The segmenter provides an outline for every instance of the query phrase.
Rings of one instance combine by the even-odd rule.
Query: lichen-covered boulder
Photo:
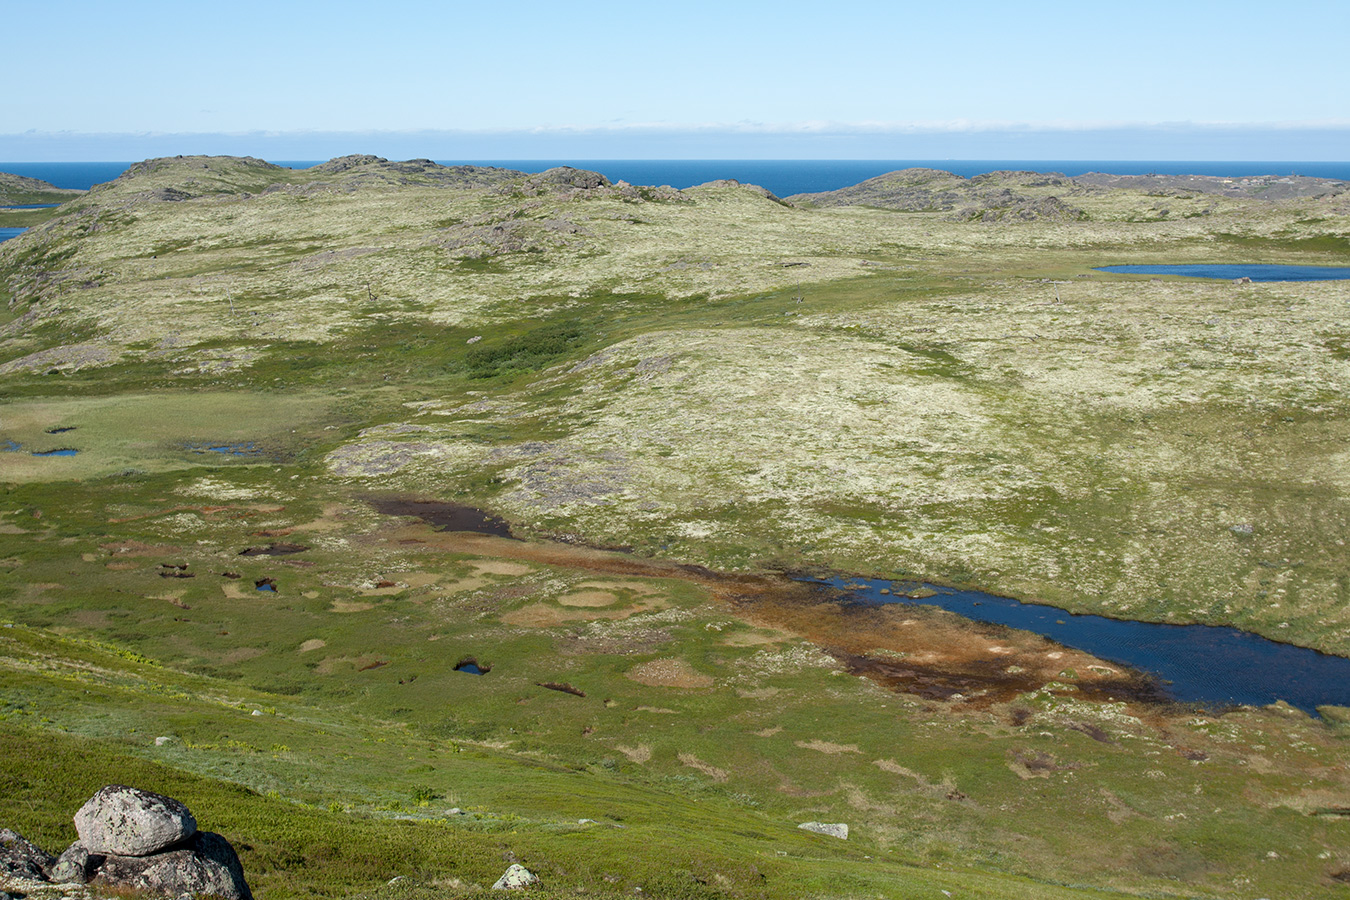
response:
[[[120,785],[109,785],[99,790],[76,813],[74,820],[81,844],[91,854],[126,856],[147,856],[185,841],[196,833],[196,821],[186,806],[177,800],[155,793]]]
[[[101,855],[91,855],[81,842],[77,840],[68,847],[56,860],[50,871],[50,880],[57,883],[65,883],[84,884],[88,882],[94,869],[104,860]]]
[[[188,842],[180,847],[150,856],[131,856],[107,855],[91,880],[91,884],[145,891],[175,896],[184,894],[213,896],[228,900],[253,900],[238,857],[226,838],[212,832],[196,832]]]
[[[539,878],[523,866],[518,864],[514,864],[509,867],[492,887],[493,890],[519,890],[539,882]]]
[[[46,880],[48,871],[55,862],[55,857],[33,844],[14,831],[7,829],[0,830],[0,874],[10,875],[31,880]]]

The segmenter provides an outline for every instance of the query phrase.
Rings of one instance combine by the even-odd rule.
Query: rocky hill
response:
[[[82,195],[83,191],[58,188],[45,181],[0,171],[0,207],[19,205],[61,203]]]

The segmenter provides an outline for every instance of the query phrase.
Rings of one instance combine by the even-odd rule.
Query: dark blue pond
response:
[[[1350,706],[1350,659],[1277,642],[1229,627],[1148,623],[1074,614],[1052,606],[1026,603],[985,593],[924,585],[936,595],[916,600],[903,595],[915,590],[916,584],[840,577],[817,582],[844,590],[850,601],[873,605],[904,604],[936,606],[974,620],[1036,632],[1064,645],[1157,676],[1174,700],[1217,706],[1240,705],[1264,706],[1281,700],[1312,714],[1321,705]]]
[[[7,439],[8,440],[0,441],[0,452],[16,452],[21,448],[21,444],[15,441]]]
[[[9,227],[0,227],[0,242],[2,242],[17,237],[25,231],[25,228]]]
[[[1216,279],[1235,279],[1246,277],[1255,282],[1288,281],[1314,281],[1350,279],[1350,266],[1343,267],[1260,264],[1188,264],[1184,265],[1124,265],[1095,267],[1099,271],[1127,274],[1166,275]]]
[[[23,204],[19,205],[6,205],[1,208],[8,210],[24,210],[39,209],[54,208],[62,204]]]
[[[68,457],[77,455],[79,451],[73,448],[61,448],[45,451],[33,451],[31,455],[41,457]]]

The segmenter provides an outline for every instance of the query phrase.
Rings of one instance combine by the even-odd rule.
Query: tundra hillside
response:
[[[1350,260],[1350,196],[1339,183],[1270,180],[1279,190],[1003,173],[972,179],[914,169],[838,193],[781,200],[754,186],[638,187],[569,168],[537,174],[350,156],[299,172],[248,159],[184,157],[143,162],[0,248],[0,478],[0,596],[12,625],[0,646],[0,689],[15,742],[57,740],[56,766],[80,753],[155,774],[196,811],[211,796],[261,836],[231,835],[260,897],[383,891],[394,874],[415,875],[413,891],[469,892],[499,876],[504,853],[545,871],[545,889],[699,896],[1052,895],[1048,881],[1151,894],[1319,896],[1350,877],[1342,801],[1350,784],[1344,726],[1285,709],[1198,712],[1105,697],[1123,675],[1109,665],[1025,634],[973,626],[928,609],[884,610],[868,622],[778,574],[830,571],[964,585],[1115,617],[1231,625],[1331,653],[1350,654],[1347,282],[1248,284],[1106,275],[1096,265],[1238,261],[1343,264]],[[91,787],[78,780],[34,806],[41,778],[5,763],[14,790],[0,812],[28,828]],[[306,887],[294,873],[315,846],[349,860],[353,828],[384,847]],[[901,688],[847,675],[843,658],[903,659],[920,675]],[[304,812],[293,835],[258,825],[278,803]],[[795,829],[806,820],[851,824],[847,843]],[[680,848],[673,863],[622,868],[649,847]],[[460,856],[429,849],[448,832]]]

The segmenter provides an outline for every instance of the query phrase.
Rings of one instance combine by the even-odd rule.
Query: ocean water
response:
[[[436,160],[446,165],[467,164],[495,166],[536,173],[561,164],[600,172],[613,181],[622,180],[641,185],[669,185],[680,189],[718,179],[730,179],[762,186],[780,196],[839,189],[897,169],[920,167],[941,169],[966,177],[1002,170],[1024,170],[1079,175],[1094,171],[1116,174],[1191,174],[1236,177],[1294,174],[1350,181],[1350,162],[1289,162],[1045,160],[651,160],[555,159],[545,160],[477,159],[469,160]],[[84,189],[115,178],[131,165],[127,162],[0,162],[0,171],[39,178],[60,187]],[[292,168],[307,168],[323,160],[273,160],[277,164]]]

